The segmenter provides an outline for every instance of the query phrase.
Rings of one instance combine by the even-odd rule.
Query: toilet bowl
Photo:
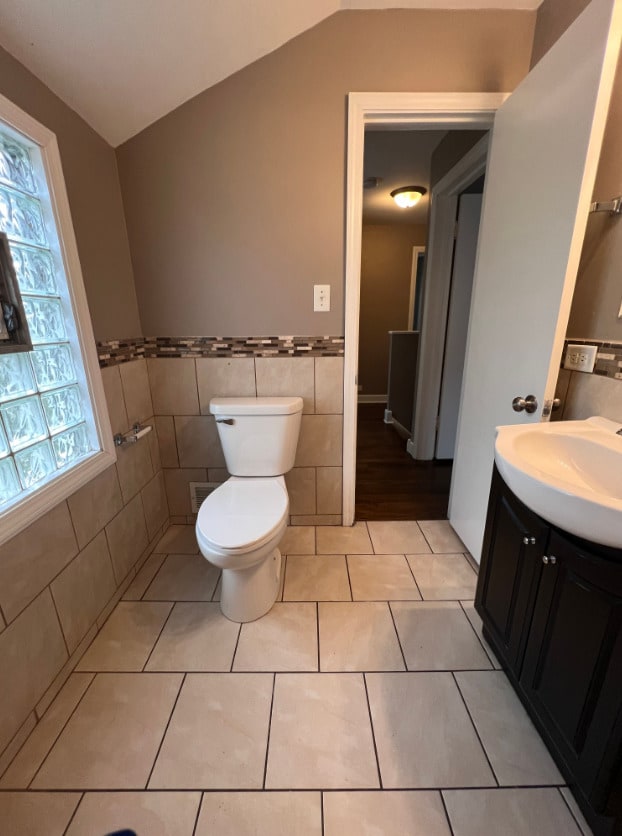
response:
[[[207,497],[200,507],[196,525],[197,542],[202,555],[222,571],[220,604],[223,614],[232,621],[243,622],[256,620],[269,611],[278,596],[281,578],[281,557],[278,546],[287,526],[289,509],[289,501],[284,476],[293,466],[300,427],[303,402],[300,397],[268,397],[264,398],[214,398],[210,403],[210,411],[214,414],[230,478]]]
[[[278,545],[287,526],[289,500],[283,476],[267,478],[232,477],[208,496],[201,506],[196,525],[196,534],[201,554],[222,570],[220,601],[222,613],[232,621],[245,622],[255,620],[268,612],[278,596],[281,576],[281,556]]]

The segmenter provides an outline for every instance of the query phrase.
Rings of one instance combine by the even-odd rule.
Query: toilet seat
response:
[[[266,478],[256,477],[232,477],[207,497],[200,507],[196,525],[206,547],[220,554],[243,554],[260,547],[270,540],[281,525],[289,510],[289,501],[283,476]]]

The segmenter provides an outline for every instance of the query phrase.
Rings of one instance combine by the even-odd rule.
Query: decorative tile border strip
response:
[[[565,340],[562,358],[562,368],[567,349],[569,344],[576,345],[588,345],[597,346],[597,353],[595,365],[592,373],[601,376],[622,380],[622,342],[616,341],[604,341],[593,339],[574,338]]]
[[[331,357],[344,356],[344,337],[325,336],[317,337],[285,336],[270,336],[268,337],[154,337],[104,341],[97,344],[100,366],[105,367],[119,364],[143,357],[149,358],[164,357],[251,357],[326,356]]]

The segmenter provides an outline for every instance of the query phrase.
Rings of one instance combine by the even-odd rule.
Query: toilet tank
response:
[[[214,415],[228,470],[233,476],[275,476],[284,474],[293,468],[299,434],[303,404],[302,397],[271,397],[215,398],[210,401],[210,412]]]

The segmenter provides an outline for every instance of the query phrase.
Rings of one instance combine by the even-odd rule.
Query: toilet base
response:
[[[220,606],[222,612],[229,620],[239,623],[254,621],[267,613],[272,607],[279,593],[282,561],[279,549],[275,548],[264,560],[252,567],[240,570],[223,569],[222,573]]]

